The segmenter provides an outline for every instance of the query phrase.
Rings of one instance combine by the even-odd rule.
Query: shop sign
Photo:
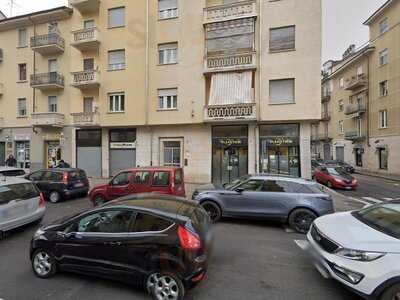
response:
[[[267,146],[298,146],[299,142],[299,140],[298,138],[288,137],[270,137],[272,138],[267,138],[265,139]]]
[[[237,146],[247,146],[247,139],[243,138],[216,138],[218,139],[214,139],[214,144],[218,146],[224,147]]]
[[[136,142],[111,142],[110,145],[110,149],[135,149],[136,147]]]
[[[31,137],[30,134],[15,134],[14,136],[14,140],[17,141],[29,141]]]

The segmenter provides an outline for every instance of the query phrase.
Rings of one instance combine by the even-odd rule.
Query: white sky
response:
[[[359,46],[368,41],[368,28],[361,24],[380,6],[387,0],[323,0],[323,55],[322,60],[323,62],[329,59],[338,59],[350,44],[353,43]],[[13,12],[13,15],[28,13],[34,11],[47,9],[68,4],[68,0],[14,0],[15,4]],[[13,0],[0,0],[0,10],[8,16],[10,15],[10,2]],[[196,0],[187,0],[191,2]]]

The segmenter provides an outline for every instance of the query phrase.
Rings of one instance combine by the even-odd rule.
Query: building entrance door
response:
[[[45,155],[46,154],[45,160],[47,168],[53,168],[57,166],[62,158],[62,156],[60,144],[58,141],[49,141],[45,143],[46,149]]]

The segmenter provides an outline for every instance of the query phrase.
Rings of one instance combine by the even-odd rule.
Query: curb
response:
[[[367,176],[371,177],[378,178],[400,182],[400,178],[395,178],[387,176],[385,176],[377,174],[369,173],[355,172],[355,173],[360,175]]]

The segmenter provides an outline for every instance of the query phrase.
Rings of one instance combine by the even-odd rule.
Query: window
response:
[[[108,54],[108,69],[112,71],[113,70],[121,70],[125,69],[125,50],[115,50],[113,51],[109,51]]]
[[[342,120],[340,121],[339,122],[339,133],[342,134],[344,133],[344,121]]]
[[[125,26],[125,7],[121,7],[117,8],[113,8],[108,10],[108,27],[110,28],[121,27]]]
[[[132,212],[128,210],[111,210],[107,211],[103,211],[96,213],[92,214],[81,219],[77,224],[76,228],[72,228],[72,231],[76,231],[82,233],[125,233],[129,232],[129,227],[131,223],[132,219]]]
[[[280,104],[295,103],[295,80],[293,79],[285,79],[281,80],[270,80],[270,103],[273,104]]]
[[[389,29],[389,24],[387,16],[385,19],[384,17],[384,19],[380,21],[379,26],[379,30],[380,34],[382,34],[388,31]]]
[[[58,110],[58,101],[57,96],[49,96],[48,99],[48,111],[51,112],[56,113]]]
[[[18,47],[27,47],[28,45],[28,40],[27,29],[23,28],[18,30]]]
[[[385,170],[389,169],[388,168],[388,150],[385,148],[378,148],[379,162],[379,168]]]
[[[167,19],[174,18],[178,17],[178,0],[158,0],[158,5],[159,19]]]
[[[285,192],[285,183],[280,181],[270,180],[266,180],[263,187],[263,191],[268,192],[280,193]]]
[[[148,184],[149,182],[150,176],[150,172],[136,172],[134,179],[134,183],[137,184]]]
[[[262,180],[250,180],[238,186],[237,188],[243,189],[245,191],[251,191],[255,192],[257,191],[261,191],[264,185],[264,181]]]
[[[170,177],[170,173],[168,172],[158,171],[160,172],[154,172],[153,178],[153,182],[152,185],[155,186],[167,186],[169,185]]]
[[[14,200],[14,201],[18,202],[22,200],[28,200],[39,196],[39,192],[38,191],[32,183],[21,183],[23,184],[2,185],[0,191],[0,206],[6,204],[10,203],[9,202]]]
[[[357,76],[359,76],[363,75],[363,66],[358,66],[357,71]]]
[[[88,58],[83,60],[83,70],[86,71],[91,71],[95,69],[94,64],[94,58]]]
[[[339,88],[343,89],[344,87],[344,78],[340,78],[339,81]]]
[[[269,47],[270,51],[276,52],[283,51],[291,50],[295,50],[295,26],[290,26],[286,27],[276,28],[271,28],[270,31],[270,38]]]
[[[162,231],[166,229],[172,225],[172,223],[171,222],[158,217],[143,213],[138,213],[135,219],[135,223],[134,225],[133,232],[157,232]]]
[[[343,100],[339,100],[338,102],[339,112],[342,112],[344,109],[344,101]]]
[[[356,166],[361,167],[363,166],[363,149],[355,149],[355,158]]]
[[[18,117],[26,117],[27,115],[27,103],[26,98],[21,98],[19,99],[18,100]]]
[[[159,109],[162,110],[168,110],[177,109],[177,89],[160,89],[158,91],[159,105]]]
[[[163,144],[163,165],[166,166],[181,166],[181,142],[179,141],[164,141]]]
[[[379,54],[379,66],[382,66],[387,64],[388,62],[388,49],[386,49],[382,51]]]
[[[21,81],[26,81],[27,79],[27,67],[26,63],[22,63],[24,64],[19,64],[18,67],[19,72],[19,76],[18,80]]]
[[[129,184],[130,182],[131,172],[122,172],[114,177],[111,183],[112,186],[124,186]]]
[[[116,93],[114,94],[109,94],[109,112],[124,112],[125,110],[125,97],[124,93]]]
[[[83,101],[83,112],[86,113],[92,113],[93,111],[93,97],[85,97]]]
[[[91,29],[95,27],[95,21],[93,20],[85,20],[84,23],[84,29]]]
[[[383,81],[379,83],[379,92],[381,97],[387,96],[388,94],[388,81],[386,80],[387,81]]]
[[[63,173],[59,172],[55,172],[45,171],[43,177],[42,175],[41,181],[56,182],[62,182],[63,180]]]
[[[386,110],[382,110],[380,111],[379,112],[379,128],[382,129],[388,128],[388,111]]]
[[[58,63],[57,59],[52,59],[48,60],[48,69],[50,73],[54,73],[58,71]]]
[[[29,176],[29,180],[33,181],[37,181],[41,179],[44,174],[44,171],[39,171],[34,173],[33,173]]]
[[[162,44],[158,46],[159,58],[159,64],[172,64],[177,63],[178,59],[178,44],[176,43],[172,43],[168,44]]]

